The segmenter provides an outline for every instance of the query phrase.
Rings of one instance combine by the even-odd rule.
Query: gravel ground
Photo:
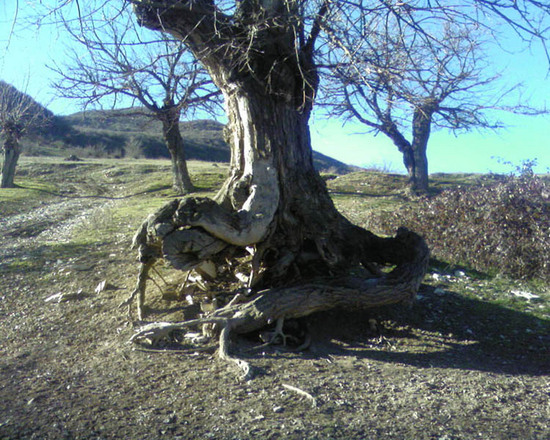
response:
[[[233,341],[232,352],[250,361],[259,374],[250,382],[239,382],[233,370],[211,353],[154,353],[139,351],[127,342],[135,329],[125,310],[118,307],[133,286],[137,268],[129,248],[131,234],[111,238],[102,244],[73,246],[68,239],[72,230],[97,210],[116,207],[116,202],[99,199],[64,199],[25,213],[1,219],[0,350],[0,439],[222,439],[388,439],[550,439],[550,382],[548,321],[461,295],[459,287],[482,288],[472,280],[448,275],[443,285],[440,275],[428,278],[413,308],[397,307],[359,313],[328,312],[307,319],[312,341],[310,348],[297,354],[272,347],[250,352],[253,342],[242,337]],[[152,320],[182,320],[183,307],[151,293]],[[45,301],[58,293],[67,294],[68,302]],[[95,293],[96,285],[105,280],[114,287]]]

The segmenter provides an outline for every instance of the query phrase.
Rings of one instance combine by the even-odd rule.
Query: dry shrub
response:
[[[378,220],[388,233],[398,225],[405,225],[421,234],[426,238],[435,257],[456,264],[465,264],[477,270],[501,273],[519,279],[536,278],[550,281],[550,183],[547,179],[527,174],[519,177],[510,176],[493,179],[476,187],[458,188],[445,191],[435,197],[423,199],[416,205],[403,208]]]

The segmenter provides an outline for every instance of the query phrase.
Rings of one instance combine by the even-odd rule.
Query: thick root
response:
[[[144,305],[146,286],[147,281],[149,278],[149,272],[155,261],[154,259],[150,259],[145,263],[141,264],[135,289],[131,293],[128,298],[119,305],[119,307],[128,307],[128,315],[131,316],[131,306],[137,296],[137,306],[138,320],[143,320],[145,314]]]
[[[234,364],[242,374],[240,377],[241,380],[249,380],[253,378],[253,371],[250,366],[248,362],[242,359],[236,357],[229,354],[228,348],[230,339],[231,325],[230,321],[222,328],[220,333],[219,344],[219,349],[218,354],[221,359],[227,362]]]
[[[174,333],[186,330],[190,327],[201,326],[205,324],[217,324],[221,329],[219,339],[219,345],[218,354],[219,358],[236,366],[241,374],[240,379],[245,380],[252,379],[253,375],[252,370],[248,362],[233,356],[229,352],[229,344],[231,331],[235,320],[224,318],[212,317],[177,323],[158,322],[144,326],[130,338],[130,342],[144,345],[144,341],[148,347],[158,347],[163,342],[174,340]]]
[[[413,247],[411,251],[412,260],[397,266],[393,271],[381,278],[370,279],[353,276],[320,279],[312,283],[291,287],[268,289],[260,292],[248,302],[239,304],[232,304],[212,312],[208,317],[177,323],[156,323],[145,326],[131,338],[132,342],[142,343],[147,340],[153,347],[164,338],[169,338],[173,332],[205,324],[216,324],[221,331],[219,342],[219,357],[237,366],[243,378],[250,379],[253,375],[249,363],[230,355],[228,349],[230,333],[243,334],[259,330],[275,321],[281,322],[286,318],[297,318],[307,316],[313,313],[336,308],[358,310],[405,301],[410,301],[414,299],[424,275],[428,261],[429,251],[421,238],[407,231],[401,231],[397,236],[405,237]]]

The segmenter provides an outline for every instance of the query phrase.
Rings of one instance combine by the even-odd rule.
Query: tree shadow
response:
[[[113,195],[96,194],[76,195],[43,189],[40,188],[28,187],[17,185],[17,188],[31,190],[41,193],[47,194],[51,196],[58,197],[62,199],[73,199],[78,200],[87,199],[110,200],[123,200],[145,195],[151,195],[157,193],[161,193],[164,191],[171,191],[173,186],[169,185],[160,185],[141,191],[129,194],[117,196]],[[176,191],[168,196],[175,198],[182,198],[188,196],[209,193],[218,189],[218,186],[214,185],[199,185],[195,186],[195,190],[188,194],[178,194]]]
[[[64,193],[38,188],[34,188],[22,186],[18,188],[32,190],[41,193],[47,194],[51,196],[58,197],[64,199],[73,199],[77,200],[86,199],[117,200],[123,200],[131,198],[148,194],[152,194],[157,193],[171,189],[171,185],[159,185],[159,186],[130,194],[119,196],[99,194],[73,195],[74,194]],[[202,189],[197,192],[207,191]]]
[[[433,367],[483,371],[516,375],[524,374],[541,375],[550,374],[550,321],[484,301],[468,298],[451,291],[441,295],[436,294],[431,286],[422,285],[421,298],[411,307],[399,305],[362,312],[329,311],[309,317],[310,330],[313,336],[313,344],[308,356],[321,357],[332,355],[346,355],[385,362],[405,364],[423,368]]]

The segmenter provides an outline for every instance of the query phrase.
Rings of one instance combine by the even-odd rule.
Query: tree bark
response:
[[[17,138],[8,131],[6,131],[3,152],[3,161],[0,182],[0,188],[11,188],[15,187],[14,180],[16,168],[21,151]]]
[[[413,188],[414,184],[416,171],[416,158],[414,148],[414,143],[409,142],[401,132],[394,122],[390,119],[389,121],[386,120],[381,126],[380,130],[390,138],[403,156],[403,163],[407,171],[409,179],[409,183]]]
[[[173,189],[182,194],[188,194],[196,190],[192,182],[188,171],[185,152],[185,147],[179,126],[179,121],[180,113],[178,109],[170,107],[161,110],[158,114],[163,126],[163,138],[171,157],[173,180]]]
[[[427,146],[430,135],[431,125],[431,121],[434,110],[430,104],[426,105],[415,109],[413,116],[413,140],[412,147],[414,163],[414,167],[411,179],[411,186],[414,192],[418,194],[427,194],[429,186],[427,150]]]

